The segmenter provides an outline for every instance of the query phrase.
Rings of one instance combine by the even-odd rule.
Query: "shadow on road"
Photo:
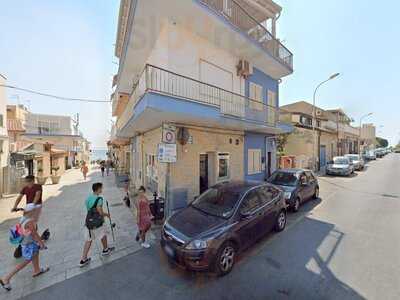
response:
[[[143,250],[115,261],[111,264],[100,267],[31,295],[27,299],[77,299],[230,299],[364,299],[360,294],[348,285],[337,278],[330,268],[330,264],[344,236],[342,232],[338,231],[333,224],[316,220],[308,216],[295,223],[282,233],[269,235],[254,247],[248,250],[241,258],[231,273],[224,277],[220,278],[208,273],[193,273],[171,266],[158,245],[153,246],[150,250]],[[301,213],[307,213],[320,203],[320,199],[306,204],[301,208]]]

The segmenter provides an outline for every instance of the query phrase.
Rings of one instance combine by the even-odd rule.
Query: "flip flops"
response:
[[[11,291],[11,289],[12,289],[10,284],[9,283],[7,284],[4,283],[2,279],[0,279],[0,284],[4,290],[5,289],[7,291]]]
[[[51,269],[48,267],[44,268],[41,268],[39,273],[33,275],[32,277],[34,278],[39,276],[49,271]]]

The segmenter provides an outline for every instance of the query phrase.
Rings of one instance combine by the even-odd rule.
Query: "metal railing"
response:
[[[250,37],[261,45],[265,49],[281,62],[292,70],[293,70],[293,54],[277,39],[258,21],[252,16],[238,3],[234,0],[197,0],[206,5],[227,19],[230,23],[246,33]]]
[[[120,129],[126,124],[133,115],[134,108],[141,97],[148,91],[154,92],[208,105],[218,108],[221,114],[235,118],[252,122],[264,125],[275,126],[279,115],[279,108],[254,100],[244,96],[204,82],[182,75],[151,65],[146,65],[144,71],[135,85],[128,104],[120,118],[117,121],[117,128]]]

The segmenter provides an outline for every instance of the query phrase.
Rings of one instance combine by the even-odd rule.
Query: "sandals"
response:
[[[4,283],[2,279],[0,279],[0,284],[4,290],[5,289],[7,291],[11,291],[11,289],[12,289],[10,284],[9,283],[7,284]]]
[[[39,273],[33,275],[32,277],[34,278],[39,276],[49,271],[51,269],[48,267],[44,268],[41,268]]]

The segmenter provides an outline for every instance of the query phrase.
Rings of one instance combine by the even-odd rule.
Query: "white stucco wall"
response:
[[[29,134],[35,134],[39,133],[38,128],[38,123],[39,121],[44,122],[54,122],[59,124],[59,130],[55,133],[58,134],[71,135],[76,134],[73,129],[71,117],[67,116],[48,115],[42,114],[29,113],[27,116],[26,125],[26,132]]]
[[[232,86],[233,92],[244,95],[244,87],[245,81],[237,75],[236,67],[240,58],[234,56],[230,53],[222,49],[217,47],[206,39],[198,35],[193,32],[171,22],[165,22],[155,45],[146,63],[148,63],[191,78],[202,80],[200,73],[200,62],[204,61],[224,70],[232,74]]]
[[[7,108],[6,89],[2,87],[0,87],[0,113],[2,116],[2,124],[0,124],[0,138],[3,142],[3,146],[0,153],[0,166],[1,168],[6,166],[8,161],[9,147],[8,135],[7,130]],[[0,84],[6,84],[6,78],[1,75],[0,76]]]

